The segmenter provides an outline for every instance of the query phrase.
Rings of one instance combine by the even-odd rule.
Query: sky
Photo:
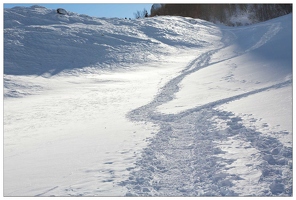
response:
[[[11,8],[17,6],[26,6],[26,7],[34,5],[38,5],[43,6],[47,8],[52,9],[62,8],[68,11],[69,11],[80,14],[84,14],[88,15],[92,17],[98,17],[115,18],[113,17],[122,18],[135,18],[134,12],[135,14],[138,10],[142,12],[145,8],[147,10],[150,15],[150,11],[152,4],[153,3],[60,3],[62,4],[54,3],[49,4],[47,3],[40,3],[26,4],[8,3],[4,3],[3,6],[5,8]]]

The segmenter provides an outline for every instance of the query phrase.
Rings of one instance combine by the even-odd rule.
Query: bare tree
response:
[[[134,14],[135,18],[137,19],[141,18],[148,17],[148,12],[144,7],[143,11],[138,11],[135,13]]]

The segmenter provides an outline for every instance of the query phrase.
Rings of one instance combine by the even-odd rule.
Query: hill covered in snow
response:
[[[164,16],[133,20],[96,18],[67,11],[67,15],[61,15],[52,10],[37,6],[4,9],[4,196],[292,196],[293,178],[292,143],[292,14],[287,15],[254,25],[238,27],[229,27],[187,17]]]
[[[56,10],[52,10],[37,6],[24,8],[18,7],[4,10],[4,35],[5,39],[4,43],[5,53],[4,51],[5,74],[36,74],[40,75],[44,73],[56,74],[66,69],[83,69],[87,70],[86,67],[93,69],[98,68],[112,68],[129,66],[132,63],[142,63],[160,59],[161,56],[165,55],[164,49],[168,46],[170,48],[194,46],[200,45],[199,39],[193,35],[195,21],[177,19],[178,26],[175,26],[174,22],[167,22],[166,18],[139,20],[115,19],[103,19],[90,17],[70,12],[66,15],[57,14]],[[183,39],[183,34],[188,36],[186,40]],[[161,27],[161,23],[167,24]]]

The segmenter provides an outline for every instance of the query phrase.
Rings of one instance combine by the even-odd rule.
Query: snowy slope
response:
[[[191,26],[190,20],[177,20],[177,22],[168,22],[164,19],[135,20],[117,19],[104,19],[94,18],[69,12],[69,15],[58,15],[55,10],[50,10],[37,6],[27,8],[15,8],[4,10],[5,30],[4,32],[5,40],[4,46],[6,50],[4,55],[5,67],[5,74],[31,75],[34,74],[41,75],[45,73],[57,74],[63,70],[77,68],[103,68],[112,69],[118,67],[126,67],[134,63],[142,63],[161,59],[161,56],[166,55],[169,48],[175,45],[180,46],[199,46],[203,39],[195,37],[192,33],[195,29],[193,25]],[[185,41],[183,37],[186,33],[188,36]],[[167,26],[161,26],[163,22]],[[178,27],[174,25],[178,22]]]
[[[239,28],[231,28],[196,19],[177,17],[159,17],[135,20],[94,18],[70,12],[66,15],[58,15],[55,11],[38,6],[27,8],[17,7],[4,10],[4,196],[292,196],[292,15],[288,15],[266,22]]]

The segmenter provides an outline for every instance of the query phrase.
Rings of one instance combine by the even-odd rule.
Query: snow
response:
[[[292,111],[291,107],[292,103],[292,89],[289,87],[284,87],[282,88],[269,90],[249,96],[239,101],[233,101],[218,107],[219,109],[223,109],[231,111],[242,118],[245,122],[245,124],[249,124],[250,128],[255,126],[255,129],[265,134],[276,134],[272,136],[277,138],[286,146],[292,147],[291,137],[289,134],[285,135],[278,135],[275,133],[283,132],[292,133]],[[291,116],[288,118],[284,116]],[[274,109],[268,109],[272,107]],[[256,104],[253,103],[256,102]]]
[[[4,196],[287,196],[292,196],[292,14],[261,23],[239,27],[227,27],[196,19],[168,16],[134,20],[95,18],[66,11],[68,15],[58,15],[56,11],[37,6],[27,8],[17,7],[4,10]]]

